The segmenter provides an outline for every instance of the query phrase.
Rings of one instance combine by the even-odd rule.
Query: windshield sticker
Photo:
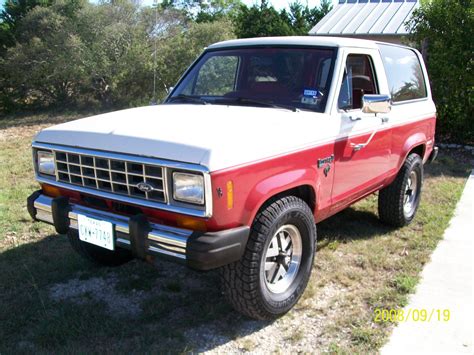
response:
[[[322,93],[318,90],[317,89],[307,88],[308,89],[304,89],[302,98],[301,99],[301,103],[306,104],[313,105],[317,105],[322,97]]]

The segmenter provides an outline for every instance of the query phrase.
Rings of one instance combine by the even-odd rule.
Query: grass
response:
[[[213,348],[235,340],[246,351],[259,351],[259,339],[251,338],[255,331],[290,320],[297,321],[302,314],[322,321],[317,331],[320,336],[312,349],[330,353],[375,352],[384,344],[393,325],[387,323],[374,323],[373,318],[375,308],[402,308],[418,282],[420,272],[436,246],[449,222],[470,169],[468,165],[454,161],[452,157],[442,154],[436,163],[427,167],[422,202],[417,217],[409,227],[393,229],[380,223],[376,214],[376,196],[372,196],[318,225],[318,250],[312,278],[305,294],[293,311],[275,323],[252,322],[237,314],[223,301],[218,285],[217,272],[199,273],[171,263],[159,262],[154,265],[134,261],[118,268],[97,268],[74,254],[64,237],[57,236],[49,225],[31,222],[25,207],[26,196],[37,188],[31,167],[30,142],[35,132],[46,125],[70,119],[66,117],[22,117],[20,122],[13,124],[3,120],[0,126],[0,333],[0,353],[105,352],[186,352]],[[285,336],[293,346],[305,340],[309,332],[303,320],[296,329],[289,327]]]

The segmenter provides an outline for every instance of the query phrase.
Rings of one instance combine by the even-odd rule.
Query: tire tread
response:
[[[297,208],[307,216],[311,216],[312,222],[314,226],[314,235],[316,235],[316,228],[310,207],[301,199],[294,196],[289,196],[276,200],[270,200],[261,210],[257,215],[251,229],[250,236],[243,256],[241,260],[227,265],[221,268],[221,272],[222,290],[228,302],[239,312],[252,318],[266,320],[275,318],[275,314],[266,309],[262,302],[261,297],[258,291],[259,283],[259,262],[260,254],[264,248],[268,233],[272,227],[273,223],[283,212],[289,208]]]
[[[402,227],[410,223],[416,213],[416,209],[411,218],[407,219],[404,214],[403,206],[404,202],[404,186],[409,175],[415,165],[420,163],[421,167],[421,179],[423,179],[423,166],[421,158],[418,154],[413,153],[408,156],[394,181],[388,186],[380,190],[378,200],[378,209],[379,217],[383,222],[396,227]]]

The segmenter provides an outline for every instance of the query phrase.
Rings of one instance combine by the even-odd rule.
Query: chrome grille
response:
[[[93,189],[125,195],[136,198],[140,198],[165,203],[167,202],[166,185],[164,169],[162,166],[153,165],[136,162],[112,159],[98,156],[57,151],[54,151],[56,168],[56,179],[61,182],[69,183]],[[136,186],[141,183],[146,183],[154,188],[150,191],[142,191]]]

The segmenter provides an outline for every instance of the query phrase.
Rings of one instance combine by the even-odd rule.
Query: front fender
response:
[[[282,192],[298,187],[307,185],[311,187],[317,200],[319,186],[318,181],[318,171],[312,167],[305,169],[299,169],[286,171],[269,177],[258,182],[251,190],[245,203],[243,219],[245,220],[247,225],[251,225],[258,211],[265,202],[272,197]]]

